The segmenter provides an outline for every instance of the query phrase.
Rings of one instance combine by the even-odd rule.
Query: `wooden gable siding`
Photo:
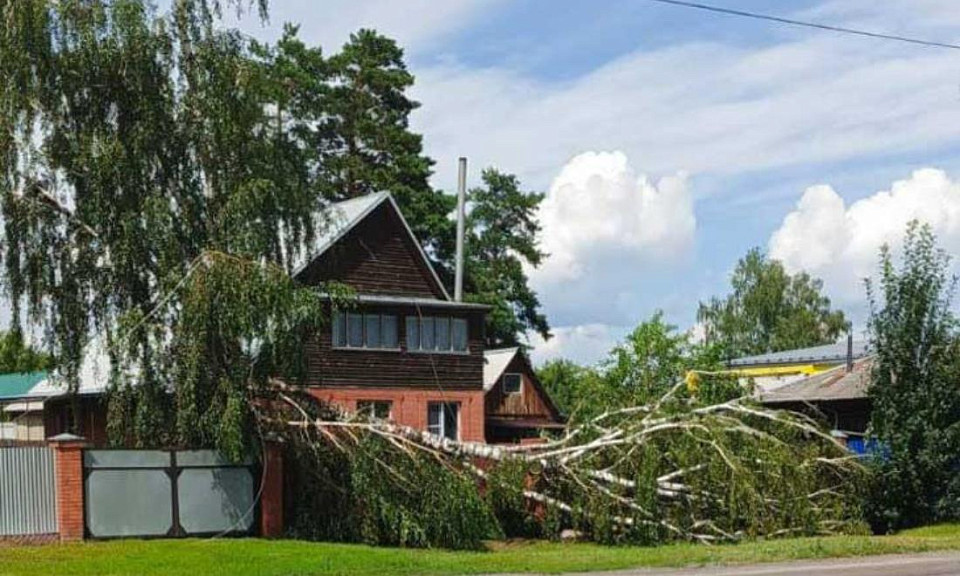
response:
[[[334,348],[332,344],[332,332],[328,326],[306,343],[306,355],[308,359],[307,386],[367,387],[392,387],[461,390],[482,390],[483,371],[484,321],[483,312],[467,311],[421,309],[419,314],[466,318],[468,322],[468,351],[463,353],[427,353],[406,351],[406,316],[416,316],[418,311],[416,307],[394,306],[367,306],[362,310],[397,315],[400,346],[400,351],[369,350]]]
[[[351,286],[359,293],[446,299],[405,228],[403,223],[389,204],[384,202],[306,268],[300,277],[303,282],[315,285],[325,281],[335,280]]]
[[[534,382],[535,375],[529,365],[518,353],[504,370],[504,374],[511,373],[521,373],[522,380],[521,393],[517,394],[505,394],[502,385],[502,375],[486,394],[485,404],[487,417],[500,418],[533,419],[557,422],[559,418]]]

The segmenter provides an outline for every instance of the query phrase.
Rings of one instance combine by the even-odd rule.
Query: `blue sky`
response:
[[[949,252],[960,252],[960,52],[849,36],[703,12],[639,0],[576,1],[572,0],[271,0],[271,22],[265,27],[249,15],[237,23],[251,35],[273,40],[284,22],[300,23],[302,38],[333,53],[358,27],[372,27],[400,41],[418,83],[412,93],[423,105],[413,118],[414,129],[424,134],[426,150],[437,162],[434,185],[453,191],[457,156],[470,158],[470,183],[478,183],[480,169],[491,165],[518,174],[526,188],[548,193],[541,216],[549,261],[531,275],[556,334],[548,343],[533,338],[535,362],[562,355],[583,362],[595,362],[634,325],[659,309],[685,330],[694,326],[697,301],[725,292],[729,271],[751,246],[766,248],[792,271],[806,270],[824,280],[827,293],[861,325],[865,310],[862,278],[871,273],[880,243],[898,244],[906,221],[914,217],[931,222]],[[953,0],[782,0],[711,0],[715,5],[948,42],[960,42],[960,14]]]
[[[847,36],[701,12],[639,0],[573,1],[538,0],[445,2],[372,0],[365,2],[274,2],[271,28],[243,23],[250,32],[268,39],[284,20],[302,22],[302,36],[332,51],[358,26],[373,27],[401,41],[418,82],[413,94],[423,103],[413,126],[424,134],[427,152],[438,161],[435,185],[452,190],[457,155],[469,156],[473,183],[482,167],[492,165],[518,174],[528,188],[548,192],[543,212],[544,247],[553,254],[542,269],[530,273],[556,332],[548,343],[533,339],[535,361],[560,356],[593,363],[630,328],[658,309],[684,329],[694,326],[697,301],[723,293],[734,262],[752,246],[764,247],[794,271],[804,270],[823,278],[828,294],[862,326],[865,308],[862,278],[871,274],[881,242],[897,245],[906,221],[914,216],[931,222],[948,250],[960,252],[960,147],[960,52]],[[714,0],[717,5],[894,34],[912,35],[948,42],[960,40],[960,16],[949,0],[801,1]]]

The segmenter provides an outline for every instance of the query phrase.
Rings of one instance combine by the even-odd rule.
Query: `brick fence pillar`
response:
[[[84,539],[84,498],[83,475],[83,450],[87,445],[83,438],[70,434],[61,434],[48,439],[49,444],[54,451],[55,459],[55,479],[57,514],[57,523],[60,541],[75,541]]]
[[[267,442],[262,463],[263,467],[262,486],[260,506],[261,513],[260,524],[260,533],[263,538],[280,538],[284,532],[283,467],[282,445],[275,442]]]

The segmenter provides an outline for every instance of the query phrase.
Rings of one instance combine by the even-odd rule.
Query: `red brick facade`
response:
[[[398,424],[423,430],[427,429],[427,409],[429,402],[454,402],[460,404],[460,441],[485,442],[484,394],[482,390],[466,391],[381,388],[368,387],[360,388],[320,388],[311,388],[310,392],[319,399],[339,406],[348,411],[356,411],[357,401],[391,401],[391,419]]]
[[[84,491],[83,468],[83,450],[86,444],[82,439],[72,439],[58,440],[54,439],[50,442],[55,454],[56,495],[57,511],[57,522],[60,541],[75,541],[84,539]]]

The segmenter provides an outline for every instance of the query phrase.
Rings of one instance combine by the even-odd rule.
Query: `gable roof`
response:
[[[485,392],[489,391],[494,386],[509,364],[516,355],[519,349],[518,347],[511,348],[484,350],[484,359],[483,388]]]
[[[414,234],[395,201],[389,192],[379,192],[332,204],[328,208],[326,226],[318,233],[316,250],[296,260],[292,276],[297,277],[313,262],[339,241],[377,208],[385,204],[389,205],[403,225],[409,239],[416,248],[421,259],[432,279],[446,300],[451,301],[450,297],[419,241]]]
[[[727,363],[731,367],[782,365],[787,364],[845,362],[847,358],[847,343],[845,339],[831,344],[744,357],[731,360]],[[853,341],[853,359],[859,359],[869,355],[869,343],[865,341]]]
[[[7,399],[17,399],[26,396],[34,386],[47,378],[48,373],[43,371],[36,371],[38,372],[0,374],[0,400]]]
[[[519,347],[484,350],[484,376],[483,389],[485,394],[491,391],[512,361],[519,356],[529,374],[531,383],[538,393],[556,421],[560,422],[564,420],[562,415],[550,396],[542,385],[526,356]]]

